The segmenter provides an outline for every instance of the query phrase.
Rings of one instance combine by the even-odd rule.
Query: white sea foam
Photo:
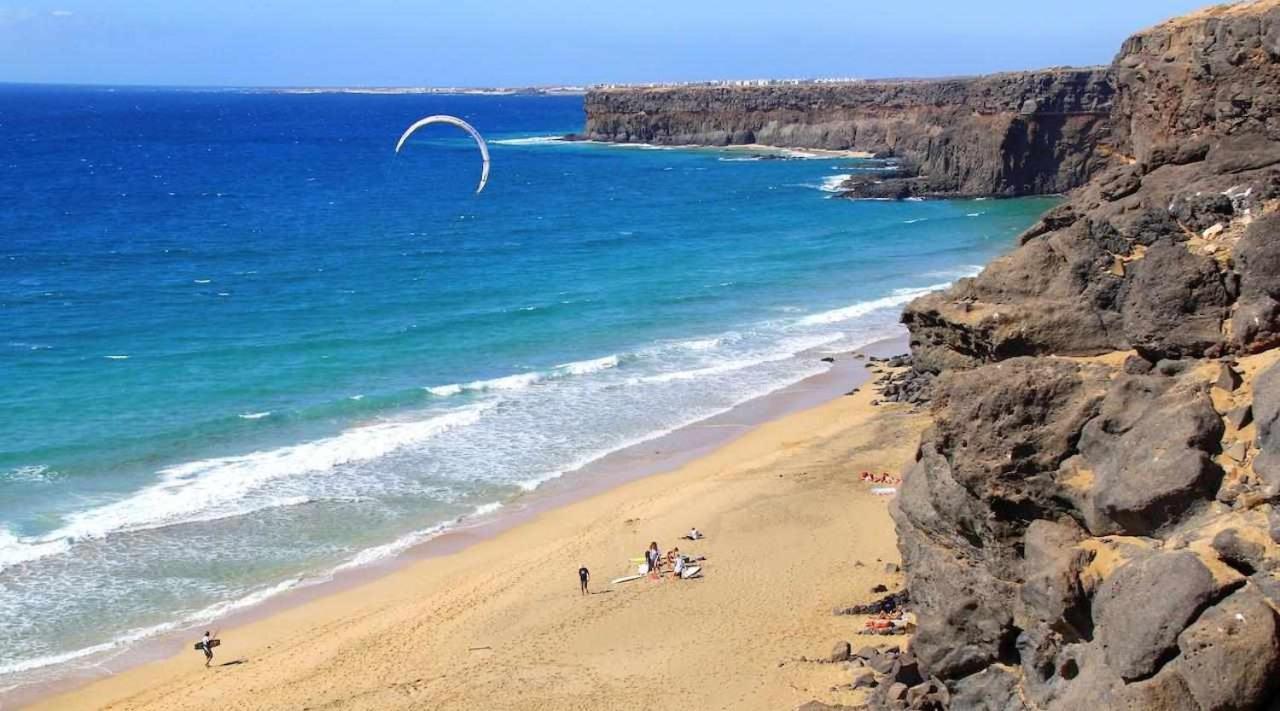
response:
[[[617,367],[620,363],[620,358],[616,354],[604,357],[588,360],[567,363],[557,366],[557,369],[571,375],[585,375],[602,371]]]
[[[299,586],[303,581],[297,578],[292,578],[269,587],[258,590],[236,600],[220,602],[175,621],[128,631],[107,642],[59,654],[33,658],[7,664],[0,665],[0,675],[14,674],[66,663],[89,656],[98,656],[121,649],[139,641],[172,631],[214,621],[238,610],[253,606]]]
[[[195,278],[194,283],[199,284],[207,284],[211,283],[212,280],[208,279],[196,279]]]
[[[797,322],[802,325],[822,325],[839,323],[861,317],[878,310],[891,308],[904,305],[914,299],[930,292],[946,288],[950,283],[942,283],[919,288],[894,290],[890,295],[840,308],[813,314],[802,318]]]
[[[130,358],[130,355],[120,354],[116,354],[112,355],[105,355],[104,358],[111,360],[126,360]]]
[[[24,465],[4,472],[0,472],[0,480],[30,483],[47,483],[53,478],[54,474],[50,468],[44,465]]]
[[[0,545],[0,556],[16,558],[31,555],[45,546],[66,546],[68,541],[100,538],[119,532],[152,529],[194,520],[206,520],[245,512],[238,500],[266,483],[283,478],[331,470],[341,465],[374,459],[427,440],[448,430],[475,424],[492,405],[478,404],[421,420],[383,423],[353,428],[333,437],[251,454],[196,461],[160,470],[157,482],[115,502],[69,515],[61,528],[38,538]]]
[[[638,384],[668,383],[679,381],[692,380],[739,371],[756,366],[793,358],[796,354],[843,339],[843,334],[830,333],[813,336],[790,338],[781,340],[775,350],[721,362],[708,366],[686,370],[673,371],[632,379],[631,383]]]
[[[913,224],[925,221],[929,218],[913,218],[915,219],[904,220],[902,224]]]
[[[845,181],[851,178],[851,174],[838,174],[824,178],[820,189],[825,192],[840,192]]]
[[[507,391],[522,390],[542,381],[547,377],[545,373],[537,372],[529,372],[485,380],[473,381],[462,386],[464,390],[481,392],[496,391]]]
[[[388,543],[362,550],[350,559],[332,569],[332,574],[355,568],[362,567],[396,556],[449,530],[470,519],[491,514],[502,508],[502,502],[491,502],[477,507],[471,513],[459,517],[451,521],[442,523],[406,534]]]
[[[245,413],[238,415],[239,418],[249,420],[255,420],[264,418],[269,416],[273,413],[270,411],[263,411],[259,412]]]
[[[62,664],[86,657],[100,655],[119,650],[140,641],[173,631],[213,622],[237,611],[258,605],[288,591],[329,581],[338,572],[365,566],[399,554],[412,547],[444,532],[469,519],[488,515],[502,508],[502,502],[492,502],[475,507],[474,511],[457,519],[407,534],[390,543],[363,550],[347,561],[336,566],[326,573],[309,578],[291,578],[254,591],[237,599],[218,602],[174,621],[128,631],[107,642],[59,654],[28,659],[0,666],[0,675],[14,674]],[[0,545],[4,542],[7,532],[0,528]]]
[[[570,141],[566,141],[563,136],[554,135],[552,136],[537,136],[517,138],[492,140],[488,143],[503,145],[539,145],[565,143],[570,143]]]
[[[721,346],[723,342],[723,337],[715,337],[713,338],[694,339],[678,342],[675,345],[681,348],[692,351],[708,351],[713,350]]]
[[[461,393],[463,389],[461,385],[457,384],[450,384],[440,386],[428,387],[424,389],[431,394],[438,397],[449,397]]]
[[[952,280],[960,278],[977,276],[983,269],[983,265],[963,265],[955,268],[925,272],[920,276],[931,278],[939,278]]]
[[[973,213],[967,213],[966,216],[971,218],[975,217],[979,217],[983,215],[985,213],[981,212],[975,212]]]
[[[26,539],[21,538],[4,528],[0,528],[0,570],[16,565],[63,553],[69,549],[69,543],[64,540],[58,540],[43,542],[30,542]]]

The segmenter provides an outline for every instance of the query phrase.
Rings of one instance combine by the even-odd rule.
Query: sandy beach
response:
[[[223,629],[215,667],[206,671],[201,655],[175,639],[172,658],[141,666],[35,705],[45,709],[160,709],[215,704],[222,708],[490,708],[494,709],[699,708],[788,708],[811,700],[852,701],[856,692],[832,690],[849,676],[840,666],[797,661],[822,656],[840,639],[857,641],[862,618],[833,616],[832,608],[869,600],[872,585],[897,583],[884,567],[898,558],[886,500],[857,477],[862,470],[901,472],[909,462],[926,418],[900,405],[872,407],[873,389],[858,392],[756,427],[743,436],[670,472],[649,476],[545,513],[455,553],[414,561],[398,571],[236,628]],[[634,570],[630,562],[654,539],[661,547],[708,558],[699,580],[644,579],[613,585],[609,582]],[[591,596],[580,595],[576,572],[580,564],[592,570]],[[694,525],[708,535],[694,544],[677,538]]]

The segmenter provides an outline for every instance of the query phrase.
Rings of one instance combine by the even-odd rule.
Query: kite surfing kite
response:
[[[408,127],[400,137],[395,150],[397,155],[407,140],[414,132],[423,127],[435,123],[446,123],[460,128],[468,132],[478,145],[482,158],[482,172],[476,194],[480,193],[486,185],[489,173],[490,159],[487,144],[478,131],[468,123],[457,117],[446,115],[432,115],[419,120]]]

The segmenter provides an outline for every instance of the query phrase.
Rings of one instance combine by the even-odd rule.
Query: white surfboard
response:
[[[635,580],[642,578],[644,575],[637,574],[635,575],[631,575],[618,578],[611,581],[611,584],[618,584]]]
[[[701,566],[698,566],[689,566],[684,569],[681,574],[681,579],[689,579],[699,577],[701,573]]]

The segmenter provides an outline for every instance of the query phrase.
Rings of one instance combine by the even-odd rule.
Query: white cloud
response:
[[[73,12],[68,10],[54,10],[49,13],[55,17],[68,17],[73,15]]]

